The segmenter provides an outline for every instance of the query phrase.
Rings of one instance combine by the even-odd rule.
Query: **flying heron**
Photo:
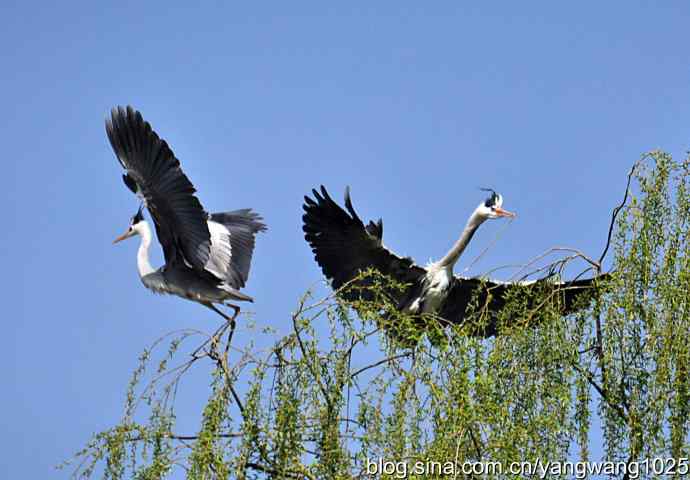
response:
[[[208,214],[194,194],[196,190],[181,168],[179,161],[167,144],[152,129],[139,112],[128,106],[113,108],[110,119],[106,120],[106,131],[113,150],[126,172],[123,176],[125,185],[142,200],[143,204],[132,218],[128,229],[114,243],[137,235],[141,237],[137,258],[138,273],[144,286],[156,293],[172,294],[202,304],[220,315],[232,325],[241,308],[230,302],[241,301],[253,302],[251,297],[239,291],[247,281],[257,232],[267,230],[260,217],[250,209]],[[152,239],[151,230],[143,215],[143,206],[147,207],[153,220],[158,239],[163,249],[165,264],[156,270],[151,266],[148,254]],[[235,311],[231,318],[214,305],[227,305]]]
[[[474,210],[460,236],[449,251],[439,260],[422,267],[414,263],[411,258],[398,256],[382,244],[383,224],[382,219],[365,225],[353,208],[348,187],[345,193],[345,210],[333,201],[323,185],[320,191],[312,190],[314,199],[305,196],[303,230],[317,262],[335,290],[349,282],[367,284],[359,273],[372,268],[409,287],[402,291],[395,289],[386,290],[399,310],[417,316],[424,313],[437,315],[445,324],[462,324],[474,295],[479,293],[479,305],[485,305],[494,320],[475,334],[487,337],[497,334],[496,315],[503,307],[510,293],[518,291],[527,294],[535,288],[552,286],[563,294],[562,314],[572,313],[576,307],[575,299],[586,292],[592,292],[594,282],[600,277],[555,283],[548,277],[537,281],[503,282],[454,275],[453,268],[480,225],[489,219],[512,218],[516,215],[502,208],[503,200],[501,195],[489,189],[491,195]],[[363,289],[347,289],[342,293],[347,300],[372,297]]]

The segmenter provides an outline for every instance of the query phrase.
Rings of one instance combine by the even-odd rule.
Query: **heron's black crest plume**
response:
[[[489,207],[495,206],[498,202],[499,196],[496,191],[490,188],[480,188],[481,192],[482,191],[490,192],[491,194],[484,202],[485,206],[491,208]]]
[[[131,220],[132,225],[134,225],[144,220],[143,213],[143,205],[141,205],[138,210],[136,214],[132,217],[132,222]]]

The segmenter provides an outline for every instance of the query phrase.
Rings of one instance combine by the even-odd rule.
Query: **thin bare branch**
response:
[[[616,219],[620,211],[626,204],[629,193],[631,181],[635,170],[644,159],[637,162],[632,166],[627,178],[627,182],[623,200],[618,206],[613,209],[611,221],[609,227],[606,245],[599,259],[599,264],[600,266],[609,249],[611,241],[612,234],[615,224]]]

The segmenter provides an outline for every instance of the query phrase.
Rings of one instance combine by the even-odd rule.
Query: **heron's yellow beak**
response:
[[[501,217],[505,217],[512,218],[516,217],[516,214],[512,212],[503,209],[497,206],[494,210],[497,216]]]
[[[113,241],[113,244],[115,244],[132,236],[133,235],[133,231],[128,229],[125,233],[118,237]]]

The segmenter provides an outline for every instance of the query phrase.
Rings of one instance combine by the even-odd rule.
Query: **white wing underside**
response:
[[[226,227],[219,223],[207,220],[211,243],[210,247],[209,258],[204,269],[221,279],[225,279],[231,264],[232,250],[230,239],[230,234]]]

